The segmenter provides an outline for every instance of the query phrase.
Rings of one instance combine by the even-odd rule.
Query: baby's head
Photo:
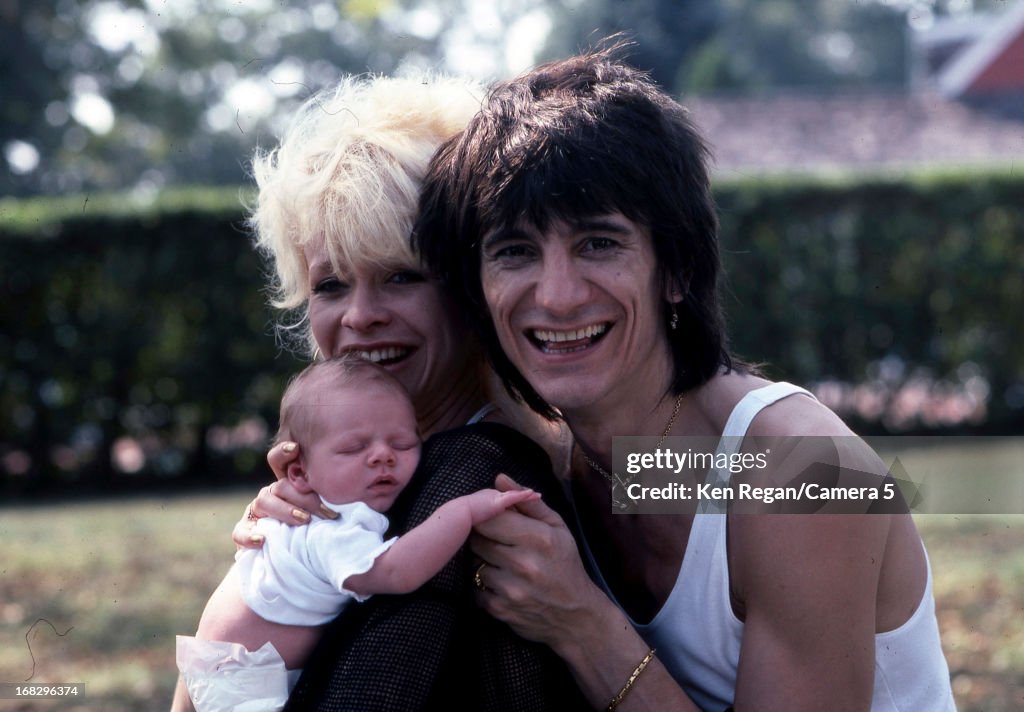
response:
[[[291,440],[299,444],[301,456],[286,469],[289,480],[302,492],[314,492],[333,505],[361,501],[380,513],[388,510],[411,477],[419,461],[420,443],[413,406],[403,386],[381,367],[355,357],[342,357],[313,363],[292,379],[282,397],[279,428],[276,441]]]

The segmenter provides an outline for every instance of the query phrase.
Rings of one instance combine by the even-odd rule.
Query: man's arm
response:
[[[814,709],[865,710],[871,707],[874,673],[874,648],[879,582],[893,521],[891,514],[731,514],[729,516],[729,567],[732,589],[741,605],[744,630],[737,677],[735,709],[794,710]],[[820,437],[792,440],[795,446],[784,459],[784,467],[766,474],[768,485],[786,485],[791,475],[823,466],[850,468],[849,473],[873,471],[880,462],[869,448],[837,448],[829,442],[849,443],[853,435],[832,412],[810,399],[790,398],[769,407],[754,420],[748,434],[757,436],[811,433]]]
[[[563,518],[539,500],[498,516],[476,529],[471,541],[474,551],[489,564],[485,576],[486,589],[476,593],[480,606],[524,638],[547,644],[566,664],[592,709],[604,709],[617,694],[652,649],[636,632],[626,615],[594,584],[585,571],[575,541]],[[628,693],[617,708],[622,712],[640,711],[697,712],[697,708],[655,655],[630,685]],[[511,478],[497,477],[496,486],[504,490],[518,486]]]
[[[472,528],[519,503],[539,499],[541,495],[531,490],[502,492],[492,489],[486,489],[445,502],[428,519],[399,538],[397,542],[377,558],[369,571],[348,577],[344,582],[344,588],[361,596],[376,594],[404,594],[417,589],[444,567],[465,542]]]
[[[731,570],[744,572],[738,591],[744,603],[745,625],[739,665],[735,709],[821,709],[824,701],[834,710],[866,710],[872,700],[877,586],[891,520],[890,515],[812,515],[757,515],[733,517],[730,530]]]

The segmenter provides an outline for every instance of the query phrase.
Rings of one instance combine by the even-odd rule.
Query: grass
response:
[[[0,700],[2,711],[75,710],[94,712],[138,712],[167,709],[175,680],[174,634],[192,632],[207,596],[228,568],[233,550],[228,533],[251,495],[250,491],[220,495],[137,499],[0,508],[0,682],[85,682],[85,698],[45,701]],[[1024,515],[925,515],[916,517],[931,556],[938,616],[960,711],[996,712],[1024,709]]]
[[[85,698],[56,701],[0,701],[0,710],[79,710],[120,712],[167,709],[175,680],[174,634],[193,632],[207,596],[229,567],[234,549],[229,533],[252,492],[160,499],[136,499],[0,509],[0,538],[5,552],[0,560],[0,682],[85,682]]]
[[[918,525],[928,548],[934,575],[934,592],[944,649],[949,665],[959,709],[998,712],[1024,709],[1024,515],[926,515],[917,517]]]

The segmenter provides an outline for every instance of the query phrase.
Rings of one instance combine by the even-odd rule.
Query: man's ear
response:
[[[678,278],[670,276],[666,276],[665,281],[665,286],[664,297],[669,304],[678,304],[682,302],[687,290],[687,284]]]
[[[305,494],[313,492],[313,490],[309,483],[306,473],[302,456],[289,463],[286,469],[286,474],[287,478],[300,493]]]

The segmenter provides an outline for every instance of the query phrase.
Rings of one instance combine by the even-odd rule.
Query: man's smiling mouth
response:
[[[608,321],[585,326],[577,329],[560,330],[546,329],[531,329],[527,331],[527,338],[543,352],[554,354],[569,353],[586,349],[600,341],[607,333],[611,325]]]

